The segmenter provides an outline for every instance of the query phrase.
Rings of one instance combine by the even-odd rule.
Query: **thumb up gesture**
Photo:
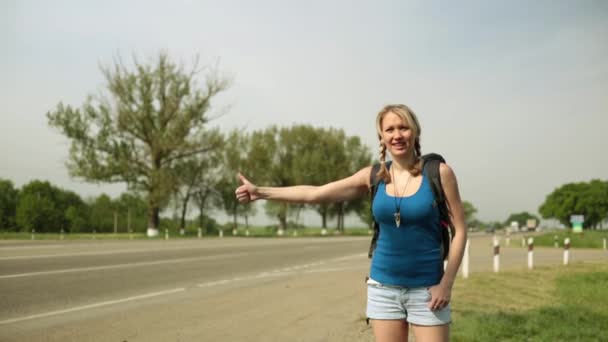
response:
[[[241,203],[248,203],[256,200],[260,198],[260,196],[258,193],[258,187],[252,183],[246,178],[242,174],[238,173],[238,177],[241,184],[236,190],[235,192],[237,200]]]

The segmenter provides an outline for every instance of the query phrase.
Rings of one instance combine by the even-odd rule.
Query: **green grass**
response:
[[[144,231],[131,234],[125,233],[120,233],[116,234],[112,233],[67,233],[62,236],[64,240],[118,239],[122,240],[129,239],[149,239]],[[314,227],[308,228],[291,229],[287,229],[282,237],[284,238],[299,237],[323,237],[321,228]],[[368,228],[346,228],[344,234],[338,234],[335,229],[329,228],[325,236],[369,236]],[[264,227],[252,227],[249,228],[249,237],[278,237],[275,229]],[[32,240],[32,234],[24,232],[0,232],[0,240]],[[170,230],[169,235],[170,239],[187,239],[198,238],[198,231],[186,229],[184,237],[175,230]],[[36,233],[33,240],[61,240],[61,234],[56,233]],[[237,232],[237,237],[246,237],[246,228],[240,226]],[[225,229],[222,235],[227,238],[233,236],[232,229]],[[202,238],[214,238],[218,237],[218,232],[204,234]],[[166,233],[160,228],[158,236],[152,239],[164,239]]]
[[[336,229],[332,228],[327,229],[326,235],[322,235],[322,227],[308,227],[295,229],[290,228],[285,231],[282,237],[305,237],[338,236],[369,236],[368,228],[346,228],[343,234],[336,231]],[[277,233],[274,228],[262,227],[252,227],[249,228],[249,237],[277,237]],[[236,234],[241,237],[246,236],[246,228],[240,226]],[[232,236],[232,230],[224,230],[224,237]]]
[[[603,239],[608,237],[608,231],[594,231],[586,230],[581,234],[573,234],[570,229],[565,231],[551,232],[533,237],[535,246],[554,246],[556,236],[560,247],[563,247],[564,239],[569,236],[571,243],[570,241],[571,248],[603,248]]]
[[[90,233],[71,233],[67,234],[63,234],[63,240],[79,240],[102,239],[106,240],[111,239],[140,239],[147,238],[145,233],[132,233],[134,234],[120,233],[116,234],[112,233],[98,233],[94,234]],[[36,233],[32,239],[32,233],[18,232],[0,232],[0,240],[62,240],[61,234],[57,233]]]
[[[458,280],[453,291],[453,316],[454,322],[451,328],[452,341],[608,341],[608,265],[596,263],[578,263],[566,267],[560,266],[538,268],[533,271],[515,271],[511,272],[474,274],[467,280]]]

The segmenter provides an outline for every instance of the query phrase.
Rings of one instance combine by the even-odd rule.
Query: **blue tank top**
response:
[[[396,228],[394,216],[396,209],[395,197],[386,194],[386,186],[384,182],[380,181],[372,206],[373,215],[380,226],[379,234],[371,265],[370,277],[383,284],[406,287],[429,287],[439,283],[442,275],[443,265],[440,249],[441,244],[439,211],[437,207],[433,205],[434,195],[425,175],[423,175],[422,182],[417,192],[410,196],[401,198],[400,207],[401,220],[400,226]]]

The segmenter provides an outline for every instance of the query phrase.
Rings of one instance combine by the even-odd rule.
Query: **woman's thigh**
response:
[[[449,341],[449,324],[432,326],[426,326],[411,324],[412,329],[416,342],[445,342]]]
[[[404,320],[384,320],[372,319],[371,322],[374,335],[376,342],[408,342],[408,323]]]

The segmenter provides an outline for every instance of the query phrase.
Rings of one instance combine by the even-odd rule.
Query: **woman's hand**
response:
[[[433,311],[440,310],[444,308],[449,304],[451,297],[451,287],[440,283],[440,284],[430,287],[429,291],[431,295],[431,299],[428,305],[428,308]]]
[[[260,198],[258,191],[258,187],[252,183],[241,174],[239,172],[238,176],[240,181],[242,185],[237,188],[235,192],[237,200],[241,203],[248,203],[256,200]]]

